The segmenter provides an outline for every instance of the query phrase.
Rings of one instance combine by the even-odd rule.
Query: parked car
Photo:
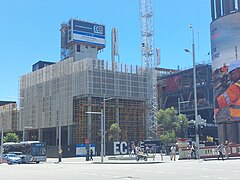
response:
[[[21,159],[21,163],[26,163],[26,159],[27,159],[26,155],[25,155],[21,152],[9,152],[9,154],[14,154],[20,157]]]
[[[3,154],[2,158],[3,162],[10,164],[21,164],[22,160],[18,155],[14,154]]]

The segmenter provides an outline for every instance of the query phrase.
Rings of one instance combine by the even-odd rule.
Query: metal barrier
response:
[[[200,147],[199,149],[199,153],[200,159],[207,158],[217,158],[218,156],[217,146],[207,146],[205,147]],[[231,157],[239,157],[240,155],[240,144],[229,144],[229,152],[228,156]],[[195,158],[191,156],[191,149],[189,148],[179,148],[179,159],[190,159]],[[226,151],[224,150],[223,154],[226,155]]]

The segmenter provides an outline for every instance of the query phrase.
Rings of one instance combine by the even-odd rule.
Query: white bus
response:
[[[37,163],[42,162],[46,162],[47,158],[47,147],[46,143],[37,141],[23,141],[25,142],[16,143],[12,142],[4,143],[3,146],[3,154],[12,153],[19,155],[22,159],[22,162],[25,163],[35,162]]]

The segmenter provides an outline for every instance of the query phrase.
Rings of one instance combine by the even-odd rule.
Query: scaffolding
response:
[[[146,116],[147,110],[146,103],[150,98],[148,93],[149,81],[150,75],[138,67],[134,68],[130,65],[117,64],[118,68],[114,68],[102,60],[88,58],[77,61],[73,61],[71,57],[57,63],[38,70],[25,75],[20,78],[20,96],[23,97],[21,103],[22,111],[21,122],[22,126],[31,126],[33,130],[38,130],[38,137],[44,141],[42,138],[50,136],[57,136],[57,129],[60,126],[68,131],[61,136],[67,140],[68,144],[84,142],[87,137],[92,142],[97,142],[100,130],[100,118],[96,115],[87,115],[86,112],[89,111],[100,112],[103,105],[103,96],[114,98],[106,103],[106,131],[113,122],[119,123],[120,128],[128,135],[123,139],[130,139],[134,141],[142,140],[146,138],[146,132],[147,127]],[[48,143],[55,144],[52,141]],[[55,135],[52,134],[54,129]],[[120,138],[124,137],[120,134]]]

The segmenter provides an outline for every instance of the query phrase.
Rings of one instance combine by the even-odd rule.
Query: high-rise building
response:
[[[218,130],[219,142],[224,142],[222,141],[228,140],[229,142],[240,143],[240,121],[239,95],[240,89],[237,84],[240,78],[240,73],[237,73],[238,79],[234,79],[231,74],[235,73],[240,67],[239,53],[240,43],[240,0],[211,0],[211,7],[212,21],[210,26],[211,36],[211,46],[212,62],[214,94],[215,110],[215,118],[218,125]],[[229,89],[231,91],[229,94]]]

